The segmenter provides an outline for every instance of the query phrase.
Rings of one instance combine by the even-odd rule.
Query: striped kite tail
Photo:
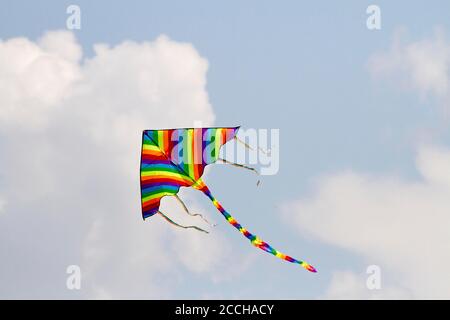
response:
[[[250,240],[253,245],[283,260],[301,265],[302,267],[311,272],[317,272],[315,268],[309,264],[304,261],[298,260],[291,257],[282,253],[275,249],[267,243],[251,233],[237,222],[222,206],[213,196],[208,188],[202,181],[193,187],[201,191],[212,201],[214,205],[220,212],[230,224],[240,231],[244,236]]]

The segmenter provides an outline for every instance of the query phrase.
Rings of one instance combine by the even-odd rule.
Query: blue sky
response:
[[[77,1],[82,13],[82,28],[73,32],[83,50],[83,60],[95,56],[93,44],[104,43],[112,47],[126,41],[151,42],[163,33],[176,42],[190,43],[208,63],[206,89],[215,117],[215,126],[241,125],[245,128],[280,129],[280,170],[277,175],[263,177],[261,186],[256,189],[254,176],[226,166],[219,166],[210,170],[207,179],[216,195],[238,220],[279,249],[310,262],[319,269],[319,274],[313,275],[265,255],[256,255],[248,268],[226,280],[214,281],[206,273],[186,271],[181,265],[176,284],[170,285],[168,297],[183,298],[219,297],[234,298],[316,298],[325,296],[335,273],[344,270],[356,275],[365,274],[367,265],[376,264],[383,268],[386,260],[365,254],[351,246],[334,244],[313,232],[304,233],[282,216],[287,204],[314,196],[316,179],[351,170],[376,177],[391,175],[407,181],[421,180],[415,163],[419,137],[424,132],[436,144],[449,149],[448,122],[443,115],[443,109],[432,94],[421,95],[416,87],[392,85],[393,74],[381,79],[372,75],[369,63],[370,57],[381,52],[389,52],[395,33],[402,28],[406,30],[405,43],[411,43],[433,38],[436,26],[449,34],[448,1],[413,3],[406,1],[352,1],[338,2],[312,1],[308,2],[230,1],[224,2],[192,1],[129,1],[125,2]],[[0,37],[3,41],[20,36],[35,41],[47,31],[65,29],[67,5],[76,4],[71,1],[51,2],[3,1],[0,16]],[[64,289],[65,263],[77,263],[79,252],[64,252],[64,257],[51,273],[46,273],[46,284],[34,281],[31,296],[75,298],[84,294]],[[228,245],[242,257],[255,252],[233,229],[222,223],[219,227]],[[381,30],[367,30],[366,25],[366,7],[376,3],[381,9]],[[383,275],[388,286],[399,286],[413,295],[415,291],[403,283],[395,282],[402,269],[387,267]],[[14,292],[0,291],[2,297],[25,297],[26,283]],[[212,217],[215,210],[206,200],[193,195]],[[25,204],[12,206],[8,200],[8,209],[18,214],[27,208]],[[75,233],[70,243],[82,242],[82,236]],[[139,217],[140,212],[130,213],[130,220]],[[0,190],[6,190],[8,186],[0,181]],[[19,255],[12,263],[23,264]],[[11,278],[18,276],[10,268]],[[13,230],[20,226],[8,225]],[[0,250],[9,250],[5,244]]]

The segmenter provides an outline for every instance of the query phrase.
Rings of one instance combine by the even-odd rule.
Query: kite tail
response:
[[[181,225],[177,223],[171,219],[166,215],[160,211],[157,212],[166,220],[166,221],[175,226],[178,227],[185,229],[194,229],[208,234],[209,232],[196,226],[190,226],[192,225],[187,226]]]
[[[181,199],[176,193],[174,196],[179,202],[182,206],[185,212],[189,215],[193,217],[198,216],[204,221],[208,224],[214,226],[216,226],[216,224],[212,224],[202,215],[198,213],[191,213],[184,202]]]
[[[303,261],[298,260],[291,257],[282,253],[270,246],[270,245],[251,233],[239,224],[222,206],[214,197],[211,193],[207,186],[202,182],[198,180],[197,185],[193,186],[195,188],[201,191],[212,201],[214,205],[230,224],[240,231],[244,236],[250,240],[253,245],[283,260],[301,265],[302,267],[311,272],[317,272],[315,268],[309,264]]]

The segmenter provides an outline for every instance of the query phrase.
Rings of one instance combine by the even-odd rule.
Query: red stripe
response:
[[[144,202],[143,201],[143,206],[142,206],[144,211],[150,210],[153,209],[157,209],[159,206],[161,197]]]
[[[156,154],[142,153],[142,160],[147,162],[151,162],[153,160],[165,160],[167,159],[162,153]]]

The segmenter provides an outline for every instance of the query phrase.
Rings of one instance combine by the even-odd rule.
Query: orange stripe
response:
[[[158,157],[162,156],[162,153],[159,151],[150,150],[146,149],[143,149],[142,152],[143,155],[149,155],[158,156]]]
[[[169,134],[168,130],[164,130],[163,133],[163,144],[162,149],[163,149],[165,154],[168,155],[169,153]]]
[[[227,141],[228,129],[221,129],[222,133],[221,137],[222,139],[222,145],[224,145]]]

